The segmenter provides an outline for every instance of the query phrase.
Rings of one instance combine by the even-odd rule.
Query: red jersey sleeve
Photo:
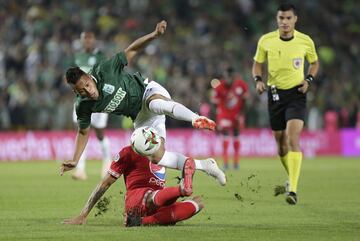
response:
[[[127,165],[127,159],[126,157],[128,156],[126,152],[127,152],[127,149],[122,149],[115,157],[111,164],[110,168],[108,172],[109,174],[115,178],[119,178],[124,172]]]

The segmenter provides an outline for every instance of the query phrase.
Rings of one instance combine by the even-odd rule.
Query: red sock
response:
[[[157,207],[160,207],[165,205],[169,205],[175,202],[181,195],[179,187],[165,187],[164,189],[157,191],[153,199],[154,203]]]
[[[147,216],[143,217],[142,222],[143,225],[151,225],[158,224],[162,225],[175,224],[175,223],[189,218],[196,214],[196,209],[195,205],[191,202],[185,202],[177,202],[169,206],[165,206],[160,208],[156,213],[150,216]]]
[[[228,162],[228,151],[229,141],[228,139],[224,139],[223,142],[223,161],[225,166],[227,166]]]
[[[238,166],[239,158],[240,145],[240,141],[236,138],[234,141],[233,145],[234,149],[234,166]]]

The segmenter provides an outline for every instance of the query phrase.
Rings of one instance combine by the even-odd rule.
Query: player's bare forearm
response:
[[[109,175],[107,175],[100,184],[99,183],[95,189],[94,189],[84,207],[80,214],[80,216],[82,216],[86,218],[94,206],[97,202],[103,195],[108,189],[116,180],[115,178]]]
[[[74,151],[73,161],[77,164],[86,146],[88,140],[89,132],[90,128],[89,127],[85,129],[79,129],[77,133],[76,140],[75,153]]]
[[[262,77],[262,64],[255,61],[253,62],[252,71],[252,75],[253,77],[258,76]]]
[[[157,24],[155,30],[152,32],[135,40],[130,46],[125,49],[125,54],[128,61],[129,62],[137,55],[139,51],[140,51],[146,46],[153,40],[164,33],[166,29],[167,23],[163,20]]]
[[[76,167],[81,155],[83,152],[87,143],[88,139],[89,132],[90,128],[89,127],[85,129],[79,129],[79,130],[76,137],[75,146],[75,150],[73,155],[73,159],[69,161],[64,161],[61,165],[60,171],[60,175],[63,175],[64,173],[73,169]]]
[[[309,65],[308,74],[313,75],[311,76],[316,77],[317,73],[318,73],[319,67],[320,66],[319,61],[315,61],[317,62],[312,63]]]
[[[115,178],[108,174],[102,181],[95,189],[90,196],[85,206],[79,215],[75,217],[68,219],[65,220],[61,223],[65,224],[76,225],[81,225],[86,223],[86,220],[88,215],[93,207],[96,203],[111,185],[111,184],[115,182],[116,180]]]
[[[255,81],[256,86],[255,87],[258,93],[261,94],[266,90],[266,88],[265,84],[262,80],[261,78],[262,76],[262,65],[264,64],[254,61],[253,63],[252,70],[252,74]]]

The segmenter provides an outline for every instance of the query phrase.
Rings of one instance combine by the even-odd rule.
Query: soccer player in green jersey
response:
[[[167,25],[166,21],[161,21],[156,26],[154,31],[136,40],[122,52],[117,53],[111,58],[94,65],[89,74],[76,67],[69,68],[66,73],[66,79],[69,84],[77,95],[76,106],[76,110],[79,128],[77,133],[75,149],[73,159],[69,161],[64,161],[61,166],[60,174],[75,168],[84,149],[87,143],[89,132],[89,127],[92,113],[98,112],[129,116],[133,119],[135,129],[145,126],[154,127],[161,137],[161,144],[157,151],[148,157],[153,162],[166,167],[182,170],[187,157],[179,153],[165,151],[164,143],[166,138],[165,119],[165,114],[176,119],[191,122],[194,128],[214,130],[216,125],[213,121],[203,116],[199,116],[181,104],[172,100],[168,91],[156,82],[143,77],[140,73],[130,74],[124,68],[148,43],[165,33]],[[214,159],[209,158],[204,160],[195,160],[196,168],[203,171],[217,179],[221,185],[225,185],[226,181],[225,175],[218,167]]]
[[[82,44],[82,49],[74,54],[74,65],[79,67],[84,72],[88,73],[95,64],[105,59],[105,55],[96,47],[96,39],[95,35],[93,31],[83,31],[80,36],[81,46]],[[109,142],[104,133],[104,129],[106,128],[107,124],[108,117],[108,113],[93,113],[91,116],[91,126],[95,129],[96,136],[100,143],[103,155],[101,176],[104,177],[106,174],[110,164],[111,164],[111,156]],[[86,147],[80,157],[79,162],[76,168],[76,172],[71,176],[76,180],[86,180],[87,178],[85,169],[87,154]],[[74,123],[77,123],[77,116],[76,111],[74,105],[73,115],[73,119]]]
[[[256,89],[260,95],[266,90],[265,84],[262,79],[262,65],[267,62],[268,69],[268,78],[267,82],[268,90],[268,108],[271,128],[277,144],[280,159],[288,175],[289,181],[286,187],[280,187],[275,188],[275,195],[286,193],[286,201],[293,205],[297,203],[297,186],[300,173],[302,158],[302,153],[300,147],[300,134],[303,129],[306,111],[306,93],[311,83],[314,79],[318,71],[319,67],[318,57],[312,40],[309,36],[295,30],[295,25],[297,21],[297,15],[295,6],[288,4],[283,4],[278,7],[277,18],[278,30],[263,35],[259,40],[254,60],[252,71],[253,76],[256,83]],[[308,60],[309,66],[306,77],[304,77],[304,59]]]

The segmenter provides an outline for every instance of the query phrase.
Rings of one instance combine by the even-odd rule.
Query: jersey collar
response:
[[[280,36],[280,32],[278,28],[277,32],[278,36],[279,39],[286,42],[289,41],[293,40],[296,36],[297,35],[297,31],[294,29],[294,33],[292,37],[287,39],[285,39]]]

